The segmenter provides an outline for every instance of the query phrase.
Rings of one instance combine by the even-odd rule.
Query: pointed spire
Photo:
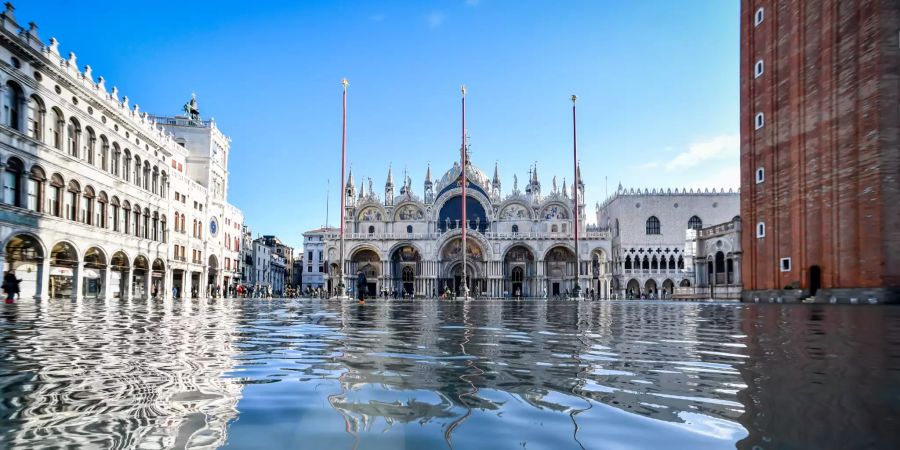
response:
[[[392,187],[394,183],[393,184],[392,168],[392,164],[389,163],[389,169],[387,177],[386,186],[387,187]]]
[[[564,197],[568,197],[567,186],[566,180],[564,176],[562,186],[562,192],[564,196]]]
[[[576,183],[577,185],[582,186],[584,184],[581,172],[581,168],[580,161],[579,161],[576,168],[576,174],[577,178]]]
[[[427,184],[431,184],[432,182],[432,178],[430,166],[430,161],[427,166],[427,169],[425,179],[425,183]]]
[[[499,184],[500,182],[499,174],[498,163],[499,162],[495,161],[495,168],[493,178],[493,183],[495,184]]]
[[[347,187],[354,187],[354,182],[352,170],[352,165],[350,165],[348,172],[348,179],[346,188]]]
[[[536,184],[538,181],[537,162],[535,162],[532,173],[532,182]]]

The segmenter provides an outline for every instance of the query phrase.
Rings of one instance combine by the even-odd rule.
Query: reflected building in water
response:
[[[228,424],[237,417],[237,406],[243,386],[228,377],[235,366],[234,330],[236,326],[233,308],[213,301],[199,300],[180,302],[156,300],[85,300],[77,303],[44,302],[19,306],[18,311],[3,311],[6,319],[17,313],[19,320],[36,320],[46,324],[27,339],[12,340],[9,335],[1,335],[4,367],[20,381],[3,387],[1,412],[4,423],[0,447],[23,448],[66,446],[89,448],[217,448],[226,442]],[[87,323],[78,318],[86,316],[97,318]],[[218,324],[213,329],[206,325],[212,322]]]

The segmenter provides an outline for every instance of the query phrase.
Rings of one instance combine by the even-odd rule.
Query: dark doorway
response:
[[[817,292],[821,286],[821,270],[819,266],[811,266],[809,272],[809,286],[810,296],[815,296]]]
[[[556,282],[552,283],[552,294],[553,296],[557,296],[560,295],[560,283]]]

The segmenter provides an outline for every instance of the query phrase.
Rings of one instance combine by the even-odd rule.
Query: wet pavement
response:
[[[91,448],[320,448],[324,449],[473,448],[509,449],[704,448],[900,448],[900,308],[887,306],[775,305],[641,301],[597,302],[558,301],[440,300],[344,302],[315,299],[204,299],[183,301],[142,300],[24,301],[0,306],[0,448],[86,447]]]

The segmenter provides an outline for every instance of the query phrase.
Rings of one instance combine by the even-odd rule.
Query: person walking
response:
[[[19,292],[19,286],[20,280],[16,278],[14,273],[11,269],[10,271],[5,272],[2,284],[2,288],[6,295],[6,303],[12,303]]]
[[[358,299],[360,303],[364,303],[365,299],[365,291],[367,288],[368,283],[365,274],[361,271],[357,271],[357,279],[356,286],[358,295]]]

